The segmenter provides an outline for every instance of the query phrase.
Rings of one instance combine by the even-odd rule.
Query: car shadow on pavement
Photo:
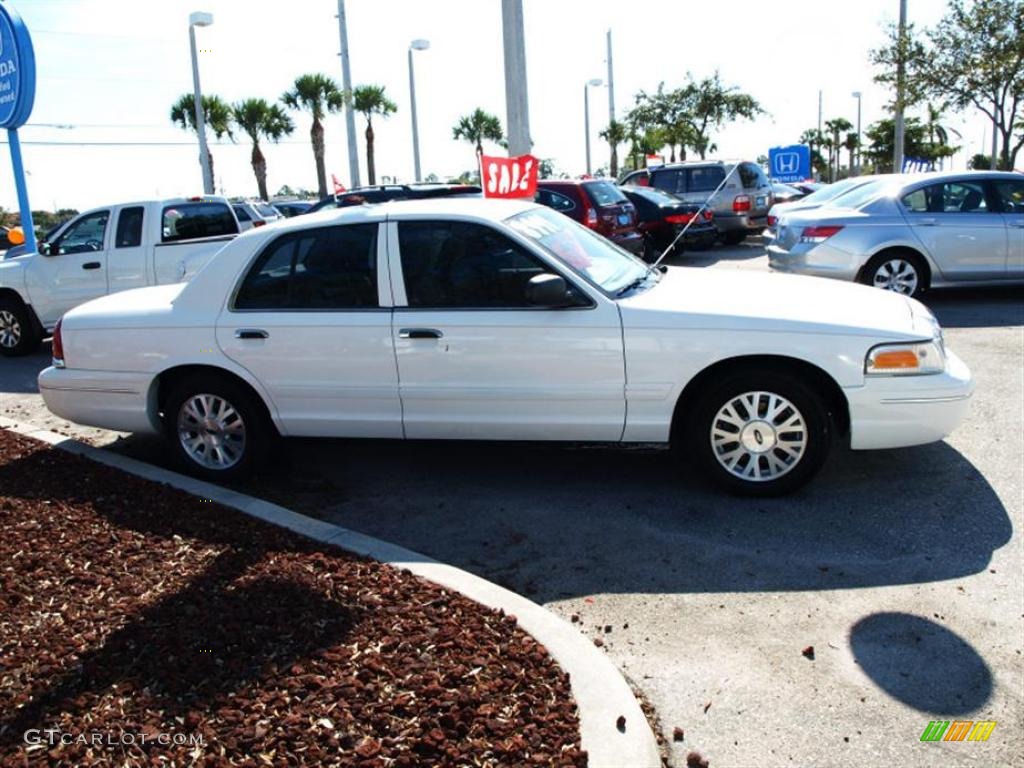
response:
[[[1024,326],[1024,286],[1003,286],[999,287],[964,289],[938,289],[925,293],[922,300],[932,311],[943,327],[954,328],[974,328],[1016,326]]]
[[[993,676],[987,664],[968,641],[936,622],[914,615],[896,612],[873,613],[860,620],[851,628],[849,639],[851,650],[862,671],[891,697],[920,711],[946,717],[963,715],[979,710],[989,699],[993,690]]]
[[[51,364],[51,349],[49,343],[45,343],[35,353],[21,357],[5,358],[0,357],[0,415],[3,415],[3,394],[29,394],[38,392],[37,378],[40,372]]]
[[[816,481],[793,496],[775,499],[748,499],[725,495],[682,469],[674,453],[652,448],[625,449],[466,443],[295,440],[288,443],[287,456],[271,473],[237,488],[301,512],[390,541],[471,571],[542,603],[598,593],[664,593],[832,590],[938,581],[980,572],[988,566],[993,552],[1011,539],[1011,524],[1002,502],[978,470],[946,442],[905,450],[858,453],[838,449]]]

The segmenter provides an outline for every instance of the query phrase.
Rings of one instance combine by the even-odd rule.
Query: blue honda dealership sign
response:
[[[800,144],[783,147],[770,148],[769,155],[770,175],[773,179],[783,182],[803,181],[812,177],[810,150],[809,146]]]
[[[20,16],[9,4],[0,0],[0,128],[7,128],[14,177],[26,247],[29,253],[37,250],[17,129],[28,120],[34,104],[36,77],[34,51],[29,33]]]

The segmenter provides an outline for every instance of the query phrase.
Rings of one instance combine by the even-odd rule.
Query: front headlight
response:
[[[945,356],[941,335],[930,342],[879,345],[870,350],[865,361],[865,375],[920,375],[942,373],[945,369]]]

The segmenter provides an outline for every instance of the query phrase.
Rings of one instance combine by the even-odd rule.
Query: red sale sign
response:
[[[512,158],[492,157],[480,155],[481,178],[484,196],[488,198],[518,198],[527,197],[531,198],[535,195],[538,176],[538,159],[531,155],[525,155]]]

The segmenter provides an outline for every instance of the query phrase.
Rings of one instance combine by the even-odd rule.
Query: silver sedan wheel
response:
[[[238,463],[244,453],[246,442],[246,429],[240,414],[233,405],[221,396],[210,394],[196,394],[185,401],[180,408],[177,419],[178,440],[188,457],[202,467],[217,470],[226,470]]]
[[[10,349],[15,348],[21,340],[22,332],[21,324],[14,314],[3,309],[0,313],[0,346]]]
[[[745,481],[760,482],[775,480],[787,474],[800,462],[806,452],[808,436],[806,423],[800,411],[786,398],[772,392],[747,392],[731,398],[720,408],[711,423],[710,440],[712,449],[717,460],[730,474]]]
[[[912,295],[917,290],[919,279],[917,270],[913,264],[906,260],[897,258],[892,258],[879,265],[873,276],[873,286],[889,290],[905,295]]]

